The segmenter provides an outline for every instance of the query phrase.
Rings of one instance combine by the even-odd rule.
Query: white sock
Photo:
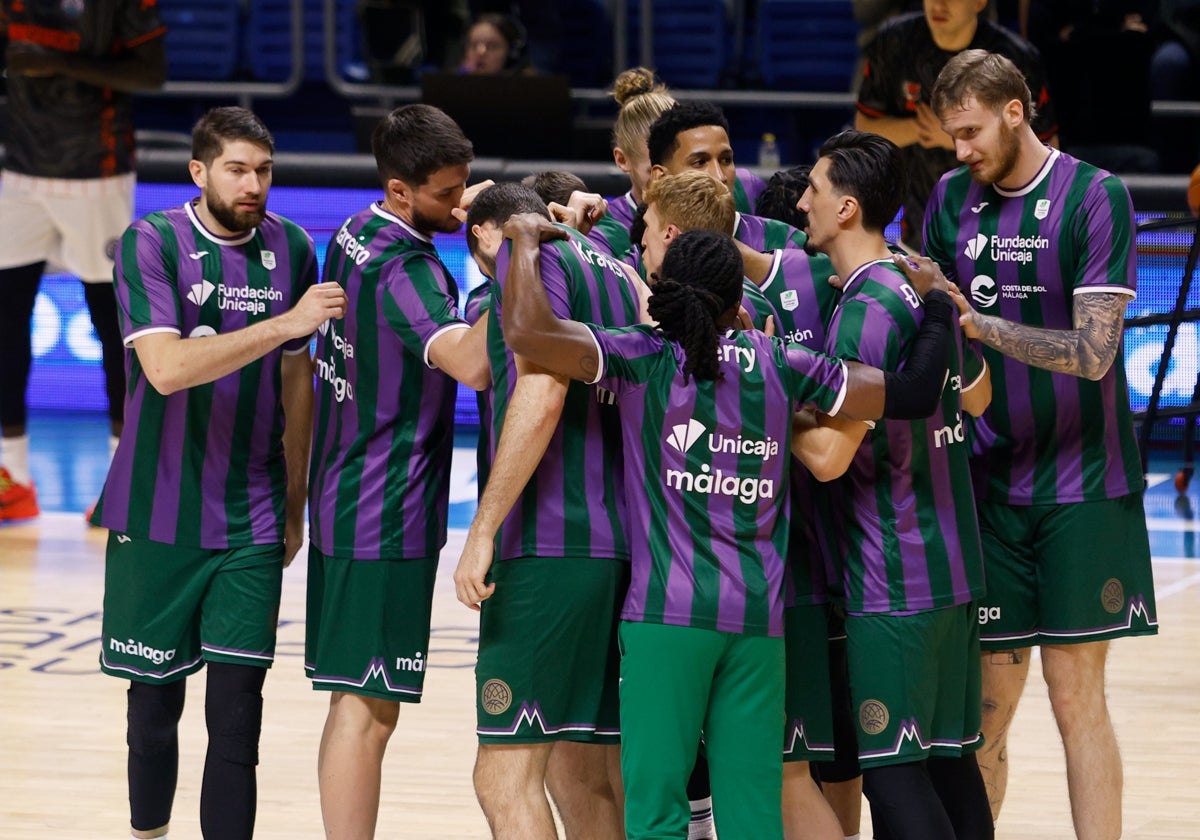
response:
[[[16,483],[26,485],[32,482],[29,467],[29,436],[27,434],[17,437],[4,437],[0,443],[0,461]]]
[[[688,840],[699,840],[712,837],[713,822],[712,813],[712,798],[710,796],[702,799],[690,800],[691,816],[689,823]]]
[[[110,435],[108,441],[108,448],[110,459],[110,461],[115,454],[119,443],[119,437],[114,435]]]
[[[861,840],[861,833],[857,833],[853,835],[847,835],[843,840]]]

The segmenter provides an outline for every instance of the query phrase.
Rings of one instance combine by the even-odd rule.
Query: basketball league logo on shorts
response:
[[[890,715],[885,705],[880,701],[873,699],[868,699],[861,704],[859,710],[859,720],[861,729],[868,735],[876,735],[886,730],[890,720]]]
[[[493,678],[486,681],[481,688],[481,705],[488,714],[498,715],[508,710],[512,702],[512,692],[508,685],[502,680]]]
[[[1111,614],[1115,614],[1120,612],[1124,606],[1125,602],[1125,597],[1123,585],[1119,580],[1114,578],[1108,580],[1105,584],[1101,592],[1101,602],[1105,611]]]

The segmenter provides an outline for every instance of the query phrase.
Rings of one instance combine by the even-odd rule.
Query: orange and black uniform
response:
[[[857,107],[866,117],[915,117],[918,102],[929,105],[933,86],[940,72],[956,52],[943,50],[935,43],[923,12],[916,12],[892,19],[883,25],[865,51],[865,60]],[[1041,58],[1035,47],[1017,35],[980,17],[975,35],[966,49],[982,49],[1008,57],[1026,77],[1036,113],[1032,126],[1040,139],[1048,140],[1058,132]],[[900,149],[910,180],[904,205],[903,240],[910,245],[920,246],[925,206],[934,186],[943,174],[959,165],[953,150],[942,148],[927,148],[914,144]]]
[[[9,74],[7,81],[10,114],[5,169],[38,177],[73,179],[109,177],[134,170],[134,146],[131,95],[62,76],[34,77]],[[2,15],[9,42],[97,57],[111,56],[165,34],[155,0],[2,0]]]

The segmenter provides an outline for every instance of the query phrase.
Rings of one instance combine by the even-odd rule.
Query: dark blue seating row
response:
[[[746,43],[734,44],[735,23],[725,0],[653,0],[653,45],[656,69],[663,80],[677,88],[711,88],[743,84],[778,89],[847,91],[857,52],[857,25],[847,0],[758,0],[755,20],[741,22]],[[160,11],[169,29],[167,40],[170,79],[179,80],[231,80],[283,81],[291,72],[291,3],[287,0],[254,0],[245,7],[239,0],[160,0]],[[612,20],[607,0],[561,0],[562,66],[556,69],[568,75],[576,87],[606,86],[613,77]],[[323,0],[304,0],[304,75],[307,80],[324,79]],[[339,68],[362,61],[361,35],[353,0],[337,0],[336,42]],[[623,0],[628,4],[627,39],[629,64],[639,63],[641,0]]]

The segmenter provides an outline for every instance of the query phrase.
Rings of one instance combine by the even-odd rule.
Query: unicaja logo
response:
[[[328,333],[330,324],[328,320],[322,323],[317,327],[318,331],[322,336],[326,336]]]
[[[978,234],[975,238],[968,242],[964,252],[967,257],[972,260],[977,260],[981,255],[988,242],[988,237],[983,234]]]
[[[206,280],[202,280],[201,283],[192,285],[187,295],[188,299],[197,306],[202,306],[209,298],[217,286]]]
[[[978,275],[972,281],[970,287],[970,292],[972,297],[977,304],[982,307],[989,307],[995,304],[997,300],[996,282],[993,279],[984,275]]]
[[[687,452],[695,443],[705,431],[705,425],[694,419],[687,423],[674,426],[666,441],[670,446],[680,452]]]

